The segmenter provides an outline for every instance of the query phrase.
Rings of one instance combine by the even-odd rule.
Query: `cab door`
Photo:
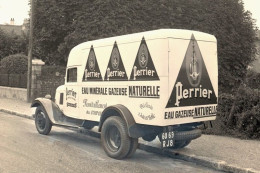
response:
[[[79,106],[79,102],[78,104],[79,98],[79,89],[78,76],[77,78],[78,72],[78,68],[76,67],[69,67],[71,68],[67,68],[65,86],[65,95],[64,102],[65,102],[63,111],[65,115],[70,117],[77,118],[78,118]]]

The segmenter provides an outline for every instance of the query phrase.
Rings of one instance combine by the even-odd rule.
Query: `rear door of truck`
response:
[[[217,55],[216,40],[214,36],[198,32],[190,34],[190,39],[184,38],[169,38],[169,72],[168,91],[169,99],[166,105],[165,119],[171,120],[173,124],[179,124],[202,121],[214,120],[216,116],[218,88],[218,78]]]

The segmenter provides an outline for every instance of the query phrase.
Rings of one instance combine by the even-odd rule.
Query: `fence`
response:
[[[27,74],[0,74],[0,86],[12,87],[21,88],[27,88]]]

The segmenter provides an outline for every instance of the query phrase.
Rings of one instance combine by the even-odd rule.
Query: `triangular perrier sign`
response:
[[[202,56],[197,42],[192,34],[191,39],[182,64],[176,81],[168,102],[165,108],[174,107],[187,106],[202,105],[213,104],[217,104],[217,98],[214,91],[210,78]]]
[[[126,75],[125,69],[120,53],[116,42],[115,42],[113,47],[109,62],[108,61],[108,65],[106,69],[106,72],[104,80],[109,81],[123,81],[128,80],[127,73]]]
[[[102,78],[99,67],[94,50],[93,46],[91,46],[91,47],[88,58],[85,68],[83,77],[83,81],[102,81]]]
[[[142,81],[159,80],[159,78],[156,70],[146,43],[145,39],[143,38],[140,45],[135,61],[134,66],[133,66],[130,78],[130,80]]]

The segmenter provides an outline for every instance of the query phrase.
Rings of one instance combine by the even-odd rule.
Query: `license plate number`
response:
[[[162,137],[161,144],[162,148],[165,148],[174,146],[174,132],[172,131],[168,131],[170,132],[164,132],[162,133]]]

